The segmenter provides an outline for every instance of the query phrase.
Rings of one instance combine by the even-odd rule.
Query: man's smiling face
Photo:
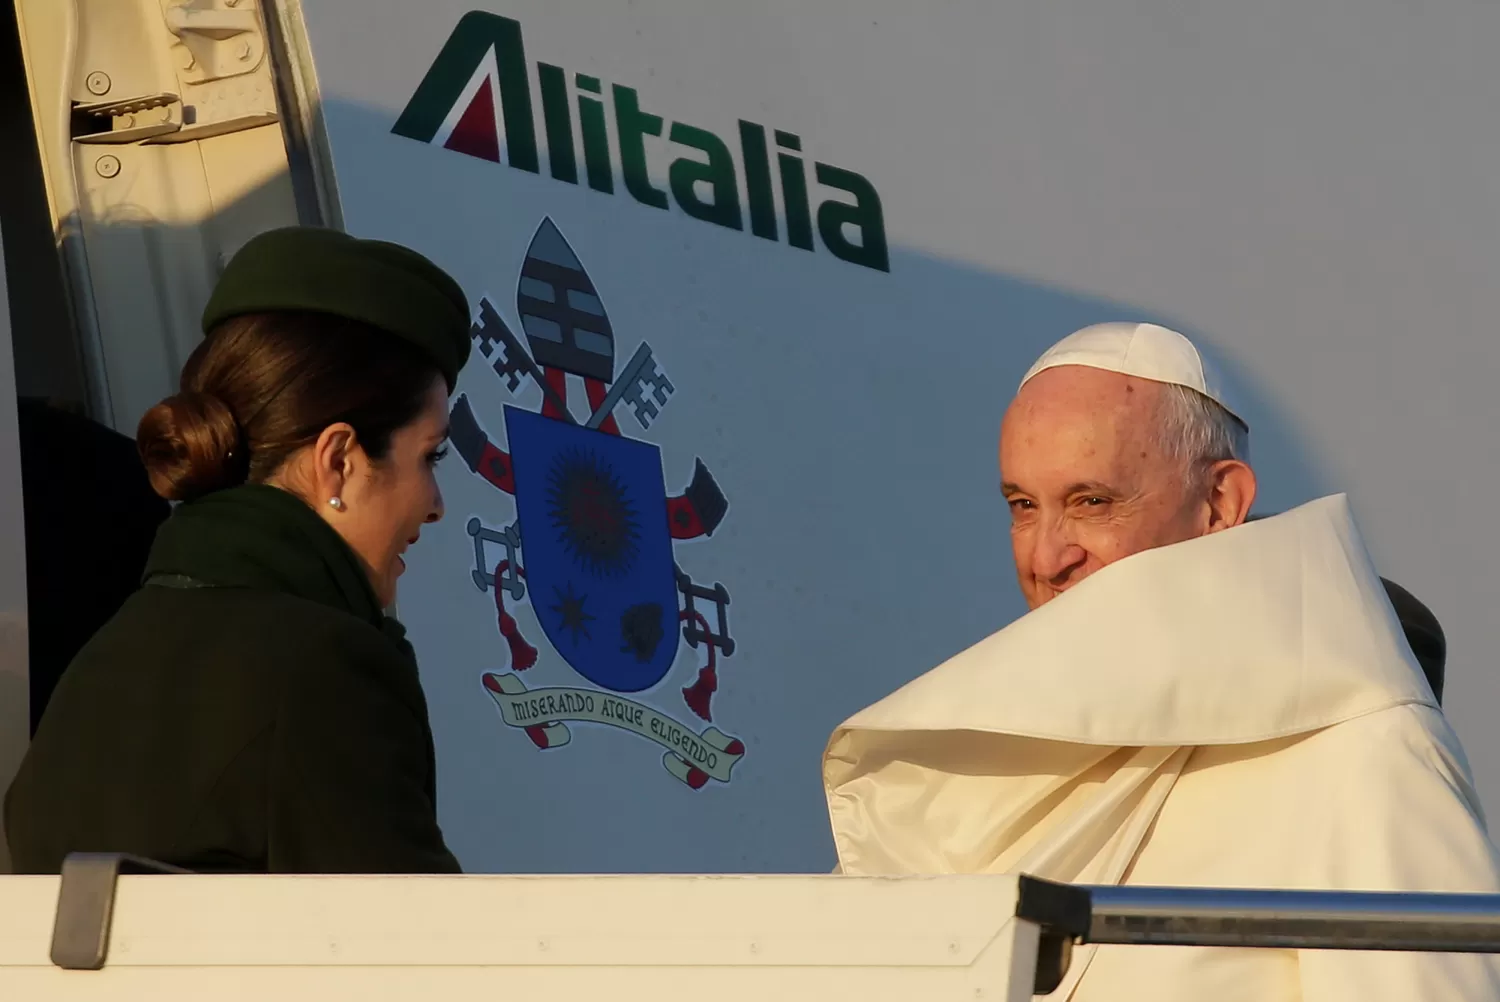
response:
[[[1025,384],[1007,411],[1001,429],[999,456],[1003,493],[1012,513],[1012,545],[1020,587],[1029,607],[1035,609],[1104,566],[1134,553],[1200,536],[1209,531],[1213,518],[1206,492],[1192,490],[1194,479],[1184,462],[1164,449],[1159,431],[1166,388],[1163,384],[1085,366],[1066,365],[1044,370]]]

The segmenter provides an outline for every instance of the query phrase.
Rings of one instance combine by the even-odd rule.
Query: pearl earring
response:
[[[340,497],[335,496],[329,499],[329,504],[334,510],[339,511],[344,510],[345,505]]]

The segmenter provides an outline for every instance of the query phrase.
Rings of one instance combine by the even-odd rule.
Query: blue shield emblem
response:
[[[659,683],[670,670],[677,651],[677,590],[663,474],[658,446],[587,428],[508,405],[504,411],[513,471],[517,511],[532,605],[542,628],[556,649],[579,674],[600,687],[617,692],[638,692]]]

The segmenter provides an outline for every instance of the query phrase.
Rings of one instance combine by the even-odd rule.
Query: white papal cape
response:
[[[825,755],[824,778],[840,867],[848,875],[1014,872],[1079,883],[1364,890],[1500,892],[1500,859],[1488,835],[1467,762],[1412,655],[1341,495],[1278,516],[1121,560],[849,720],[834,733]],[[1077,950],[1066,982],[1050,998],[1081,1002],[1475,1002],[1500,1000],[1500,960],[1482,956],[1105,945]]]

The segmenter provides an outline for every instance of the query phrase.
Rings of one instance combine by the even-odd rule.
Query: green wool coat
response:
[[[364,573],[337,533],[297,498],[268,486],[237,488],[180,506],[158,535],[144,586],[83,649],[61,678],[4,806],[14,867],[22,873],[55,873],[70,851],[126,852],[201,871],[311,873],[457,872],[436,820],[433,743],[416,665],[398,624],[382,616]]]

